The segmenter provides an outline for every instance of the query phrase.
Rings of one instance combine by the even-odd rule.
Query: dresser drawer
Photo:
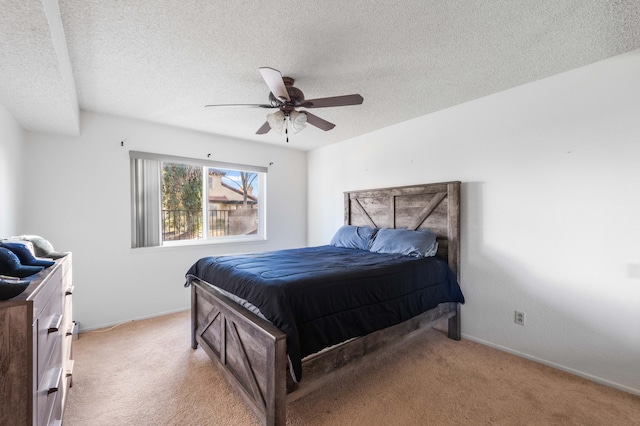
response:
[[[65,335],[63,310],[63,301],[60,297],[61,288],[60,282],[53,281],[49,284],[60,286],[60,291],[55,291],[53,296],[47,301],[44,307],[40,310],[40,314],[36,321],[37,333],[37,381],[39,387],[42,382],[44,373],[53,365],[60,365],[62,358],[62,343]]]
[[[64,280],[66,276],[68,275],[66,274],[70,274],[72,269],[72,265],[71,262],[65,262],[61,265],[62,267],[62,275]],[[68,280],[70,283],[71,279],[71,275],[69,275]]]
[[[62,299],[62,282],[61,284],[62,273],[60,265],[56,265],[49,270],[46,269],[39,274],[45,274],[45,277],[34,293],[31,297],[33,304],[33,314],[34,322],[47,313],[44,311],[47,305],[52,298]],[[44,273],[49,271],[49,276]]]
[[[37,413],[38,425],[46,426],[54,422],[60,415],[60,398],[62,398],[62,392],[64,384],[63,379],[63,369],[59,366],[55,366],[43,372],[43,378],[36,393],[37,405]]]
[[[64,303],[63,310],[64,320],[65,348],[63,351],[63,357],[66,359],[71,359],[71,342],[73,338],[73,333],[75,324],[72,319],[73,317],[72,305],[73,293],[73,286],[70,286],[65,289]]]

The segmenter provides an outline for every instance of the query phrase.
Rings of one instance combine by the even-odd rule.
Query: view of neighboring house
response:
[[[229,171],[209,168],[207,186],[208,190],[209,236],[242,235],[253,234],[257,232],[258,226],[258,199],[253,194],[253,186],[248,185],[246,193],[240,188],[224,182],[223,179]]]
[[[223,177],[227,175],[228,171],[224,170],[209,168],[208,175],[208,196],[209,210],[235,210],[245,202],[244,192],[239,188],[231,185],[222,181]],[[250,185],[247,190],[246,203],[246,208],[257,209],[258,199],[252,193],[254,188]]]

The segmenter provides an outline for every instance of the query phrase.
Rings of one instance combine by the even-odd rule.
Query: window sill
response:
[[[147,247],[132,247],[131,249],[134,251],[161,250],[208,246],[222,246],[241,245],[261,243],[266,243],[268,238],[255,236],[250,238],[234,237],[219,237],[215,239],[203,240],[190,240],[172,241],[164,242],[163,245]]]

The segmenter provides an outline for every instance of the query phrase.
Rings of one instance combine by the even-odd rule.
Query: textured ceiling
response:
[[[290,138],[290,148],[309,150],[611,57],[640,47],[640,2],[636,0],[551,0],[524,1],[458,0],[353,1],[331,0],[312,2],[291,1],[113,0],[0,0],[0,55],[0,102],[29,130],[76,135],[80,130],[77,108],[130,117],[239,138],[284,145],[284,136],[276,134],[255,135],[269,110],[245,108],[203,108],[205,104],[232,103],[267,103],[269,92],[257,69],[268,65],[295,79],[307,99],[357,93],[364,97],[363,105],[313,110],[315,114],[337,125],[327,133],[311,126]]]

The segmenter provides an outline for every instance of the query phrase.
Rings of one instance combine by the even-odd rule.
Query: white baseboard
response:
[[[508,353],[548,366],[552,368],[572,374],[586,379],[596,383],[620,390],[632,394],[640,396],[640,389],[636,389],[614,382],[559,364],[546,360],[496,344],[463,333],[462,337],[471,341]]]
[[[79,327],[79,333],[89,332],[101,329],[110,328],[114,328],[125,323],[142,320],[154,318],[162,316],[190,310],[190,307],[187,307],[179,309],[161,312],[133,318],[127,320],[114,323],[107,323],[89,327],[83,328],[81,323],[78,323]]]

